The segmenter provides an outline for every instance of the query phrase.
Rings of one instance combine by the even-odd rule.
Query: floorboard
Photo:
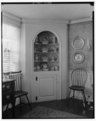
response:
[[[37,103],[32,103],[31,106],[32,104],[32,109],[33,109],[38,106],[42,106],[58,110],[67,112],[80,115],[82,116],[84,115],[88,118],[94,118],[94,112],[93,108],[91,111],[88,106],[88,110],[85,111],[84,107],[83,106],[82,101],[78,100],[74,100],[74,104],[72,99],[65,99],[67,100],[64,100],[60,101],[62,100],[56,101],[49,101]],[[18,119],[25,114],[31,110],[28,104],[23,104],[20,106],[21,105],[16,106],[15,111],[15,119]],[[5,119],[12,119],[12,113],[10,108],[7,112],[3,112],[2,114],[2,118]]]

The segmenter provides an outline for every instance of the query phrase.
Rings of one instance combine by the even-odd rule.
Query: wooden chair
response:
[[[9,78],[17,80],[15,82],[15,92],[14,93],[15,101],[16,103],[16,99],[19,98],[20,100],[20,104],[22,104],[21,98],[24,97],[26,97],[28,103],[30,108],[31,108],[31,106],[30,102],[28,98],[28,92],[23,90],[22,89],[22,72],[21,71],[17,72],[12,72],[9,74]],[[21,107],[21,106],[20,105],[20,107]]]
[[[86,101],[85,92],[85,85],[87,78],[87,71],[86,70],[81,68],[76,68],[78,69],[74,69],[71,74],[71,86],[69,87],[71,91],[72,89],[73,91],[73,101],[75,96],[75,91],[77,91],[81,92],[81,93],[83,97],[83,104],[86,109],[86,103],[87,105]]]

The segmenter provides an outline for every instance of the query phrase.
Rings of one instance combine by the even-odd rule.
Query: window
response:
[[[2,39],[3,43],[3,72],[10,72],[19,71],[19,49],[20,35],[20,28],[10,24],[4,23],[3,24],[3,30],[2,28],[3,32],[3,41]]]

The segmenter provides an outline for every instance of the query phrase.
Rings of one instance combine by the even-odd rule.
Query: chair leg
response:
[[[19,97],[20,101],[20,111],[22,111],[21,101],[21,97]]]
[[[12,104],[12,115],[14,119],[15,117],[15,101],[17,100],[13,99]]]
[[[9,104],[7,104],[5,111],[5,116],[8,117],[7,111],[8,109]]]
[[[7,106],[5,110],[6,112],[8,109],[9,103],[8,105],[7,103]]]
[[[73,100],[75,96],[75,90],[73,90]]]
[[[75,90],[73,90],[73,103],[74,105],[74,100],[75,94]]]
[[[85,110],[87,107],[86,103],[87,105],[86,100],[86,99],[84,91],[82,91],[83,99],[83,103]]]
[[[27,95],[26,94],[26,98],[28,102],[30,108],[32,109],[30,102]]]

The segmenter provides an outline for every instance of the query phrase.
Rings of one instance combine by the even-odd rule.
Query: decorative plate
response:
[[[78,63],[82,63],[84,60],[84,55],[81,53],[76,53],[74,56],[74,61]]]
[[[46,53],[47,51],[48,53],[48,49],[46,48],[42,48],[42,52]]]
[[[73,48],[76,49],[82,49],[84,45],[84,40],[78,36],[73,40]]]

